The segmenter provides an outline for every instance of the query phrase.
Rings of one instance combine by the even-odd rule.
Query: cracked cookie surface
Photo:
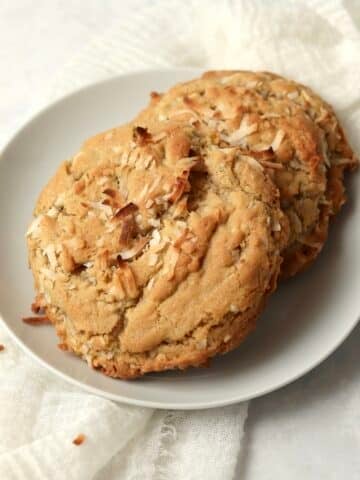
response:
[[[173,121],[147,121],[141,126],[134,123],[98,135],[86,142],[79,153],[61,166],[39,197],[27,236],[30,265],[34,274],[38,305],[42,307],[55,326],[63,348],[74,352],[109,376],[131,378],[152,371],[203,365],[215,354],[227,351],[238,345],[252,329],[268,295],[275,287],[282,259],[281,252],[288,241],[288,220],[280,209],[278,191],[264,169],[240,148],[214,142],[213,130],[207,127]]]
[[[273,179],[280,191],[281,207],[288,217],[290,225],[289,242],[283,253],[282,277],[288,277],[307,267],[318,255],[327,237],[329,218],[339,211],[346,198],[343,181],[344,171],[353,169],[357,165],[357,161],[346,139],[343,131],[331,107],[307,87],[269,72],[226,71],[206,72],[201,78],[177,85],[164,94],[153,94],[150,106],[138,115],[137,122],[175,118],[185,123],[204,125],[213,130],[213,136],[215,144],[234,146],[243,149],[243,153],[259,163]]]

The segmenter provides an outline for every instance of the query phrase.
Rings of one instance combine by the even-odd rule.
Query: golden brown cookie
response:
[[[90,365],[113,377],[131,378],[152,371],[203,365],[215,354],[228,351],[238,345],[252,329],[268,295],[275,287],[281,264],[281,252],[288,240],[288,221],[279,206],[278,190],[259,163],[239,149],[214,142],[214,130],[174,121],[147,123],[146,128],[133,124],[118,128],[90,139],[76,156],[62,165],[41,194],[35,209],[35,216],[27,233],[30,265],[34,275],[39,304],[54,324],[61,339],[61,347],[72,351],[87,360]]]
[[[175,118],[185,123],[204,125],[214,130],[214,144],[237,147],[260,164],[274,180],[280,191],[281,205],[290,222],[290,234],[289,243],[283,253],[285,259],[282,268],[282,275],[287,278],[308,266],[317,256],[327,237],[329,217],[337,212],[345,200],[343,180],[344,171],[355,167],[357,162],[331,107],[305,86],[266,72],[220,71],[205,73],[201,78],[175,86],[163,95],[153,94],[150,106],[138,116],[137,122]]]

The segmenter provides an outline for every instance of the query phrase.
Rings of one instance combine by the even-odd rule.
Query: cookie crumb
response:
[[[80,434],[71,442],[75,445],[78,446],[82,444],[85,440],[86,438],[84,434]]]
[[[5,350],[5,349],[4,345],[0,344],[0,352],[4,350]]]
[[[46,316],[41,316],[37,317],[23,317],[22,320],[25,323],[29,325],[35,326],[49,324],[51,323],[48,317]]]

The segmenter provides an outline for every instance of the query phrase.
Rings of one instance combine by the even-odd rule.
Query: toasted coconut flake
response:
[[[162,96],[162,94],[158,92],[154,91],[152,91],[151,90],[150,95],[151,100],[155,101],[159,100]]]
[[[33,317],[23,317],[22,320],[26,324],[35,326],[51,324],[51,322],[47,316],[40,316],[36,317],[32,316]]]
[[[230,312],[234,313],[238,313],[239,311],[239,310],[238,306],[234,304],[230,304],[230,307],[229,308]]]
[[[304,90],[301,90],[301,94],[307,102],[311,104],[312,102],[312,100],[308,93]]]
[[[332,159],[332,163],[335,165],[353,165],[354,161],[353,159],[349,158],[338,157],[337,159],[336,157]]]
[[[164,132],[160,132],[154,135],[153,136],[153,142],[156,143],[160,142],[162,140],[167,137],[167,133],[163,131]]]
[[[83,264],[86,268],[90,268],[93,267],[94,263],[95,262],[90,261],[88,262],[83,263]]]
[[[160,219],[150,218],[148,220],[149,225],[155,228],[156,228],[160,227],[161,223]]]
[[[276,170],[281,170],[285,167],[280,163],[274,162],[272,162],[265,160],[259,159],[259,161],[263,167],[264,167]]]
[[[118,192],[114,189],[110,188],[106,188],[102,193],[112,198],[116,198],[118,194]]]
[[[150,194],[156,190],[156,189],[159,185],[162,180],[162,178],[163,177],[159,176],[155,178],[155,179],[150,186],[147,193]]]
[[[288,216],[290,220],[291,228],[295,230],[295,232],[297,235],[301,233],[302,231],[303,230],[301,221],[297,214],[294,211],[290,210],[287,213]],[[302,241],[300,240],[298,239],[298,241]]]
[[[85,155],[86,154],[82,151],[78,152],[72,159],[72,163],[75,164],[81,157]]]
[[[156,253],[152,253],[149,255],[149,259],[148,262],[149,266],[155,266],[157,264],[158,260],[158,255]]]
[[[231,335],[227,334],[224,338],[224,342],[227,343],[231,340]]]
[[[326,140],[322,136],[320,143],[321,150],[324,160],[324,162],[327,167],[331,167],[331,164],[328,155],[328,146]]]
[[[115,231],[117,227],[113,222],[112,222],[108,224],[106,228],[106,232],[111,233]],[[98,242],[97,241],[97,245],[100,246],[102,245],[98,245]]]
[[[243,160],[247,162],[250,165],[261,171],[263,171],[264,170],[261,164],[254,158],[250,156],[245,155],[241,155],[241,160]]]
[[[143,218],[142,214],[138,213],[139,214],[135,215],[135,220],[137,223],[141,223],[143,219]]]
[[[287,95],[288,98],[292,100],[298,97],[299,95],[298,91],[294,90],[296,91],[289,92]]]
[[[183,244],[188,237],[188,233],[187,226],[185,229],[181,228],[176,232],[177,237],[174,239],[173,244],[175,247],[183,249],[182,248]]]
[[[96,245],[98,247],[103,247],[104,245],[105,239],[103,238],[99,238],[98,240],[97,238]]]
[[[276,232],[281,231],[282,228],[280,223],[279,222],[275,222],[272,227],[272,230]]]
[[[172,190],[167,196],[166,194],[166,200],[170,201],[172,203],[176,203],[181,197],[186,190],[187,184],[187,180],[178,177],[176,180]]]
[[[44,217],[45,216],[41,214],[33,220],[28,229],[26,233],[26,236],[29,236],[36,232],[37,230],[40,226],[41,222]]]
[[[176,222],[176,226],[181,230],[185,230],[187,227],[187,223],[185,221],[179,220],[177,221]]]
[[[74,183],[73,189],[74,193],[78,195],[85,189],[85,181],[82,179],[81,179]]]
[[[143,158],[144,168],[147,169],[148,169],[153,159],[154,158],[150,155],[148,155]]]
[[[213,148],[218,150],[224,153],[229,153],[234,152],[238,150],[238,147],[234,146],[221,147],[217,146],[214,145]]]
[[[31,311],[35,314],[39,314],[44,313],[45,302],[44,301],[42,295],[41,296],[37,295],[34,302],[31,305]]]
[[[262,160],[266,160],[271,161],[275,158],[275,154],[270,145],[269,145],[267,149],[257,150],[253,150],[249,153],[248,154],[246,150],[244,155],[249,155],[256,159],[257,161]]]
[[[61,193],[57,198],[54,204],[55,206],[59,208],[64,206],[65,194],[66,193]]]
[[[137,297],[139,292],[138,289],[135,277],[132,270],[130,266],[127,262],[119,261],[119,270],[121,273],[121,282],[127,294],[130,298],[135,298]]]
[[[138,197],[138,202],[139,202],[144,199],[147,194],[149,190],[149,185],[147,184],[145,184],[143,188],[139,194]]]
[[[45,267],[42,267],[40,270],[40,271],[43,275],[44,276],[49,279],[53,281],[55,281],[57,277],[57,274],[53,271]]]
[[[176,267],[180,254],[179,250],[174,246],[171,246],[169,250],[169,254],[168,269],[167,274],[168,272],[168,278],[171,279],[174,277]]]
[[[62,244],[61,247],[61,251],[59,257],[59,262],[64,271],[69,273],[73,272],[76,268],[77,266],[73,257],[69,251],[66,245]]]
[[[256,87],[258,85],[259,81],[257,80],[251,80],[253,81],[249,81],[245,84],[246,88],[252,89]]]
[[[128,216],[133,214],[138,211],[138,206],[131,202],[126,205],[118,210],[113,217],[112,220],[117,220],[122,219]]]
[[[188,211],[187,204],[187,200],[188,202],[187,196],[183,196],[175,205],[175,209],[173,213],[173,216],[175,219],[180,217],[180,218],[184,216]]]
[[[309,239],[310,238],[304,237],[303,238],[299,238],[298,241],[302,244],[317,249],[322,247],[322,243],[318,241]]]
[[[109,251],[106,249],[105,249],[99,253],[96,258],[95,263],[96,268],[98,268],[101,270],[106,270],[108,267],[110,259]]]
[[[225,77],[220,78],[220,80],[219,80],[221,84],[225,84],[230,83],[234,80],[239,77],[239,73],[233,73]]]
[[[187,114],[193,116],[197,119],[199,118],[199,115],[194,111],[190,109],[180,109],[170,113],[168,116],[168,118],[172,118],[176,116],[185,115]]]
[[[320,123],[324,121],[328,116],[329,114],[327,110],[322,108],[320,108],[320,116],[315,119],[316,124],[317,123]]]
[[[189,174],[189,170],[183,170],[182,174],[181,175],[176,177],[175,181],[172,186],[170,191],[164,198],[172,203],[176,203],[181,197],[181,196],[189,190],[189,185],[188,180]]]
[[[55,245],[53,244],[48,244],[43,250],[45,254],[48,258],[49,263],[52,269],[56,269],[56,268],[58,265],[58,263],[55,250]]]
[[[222,131],[222,130],[224,126],[223,124],[220,124],[220,121],[212,118],[209,118],[208,120],[207,118],[205,122],[210,129],[215,130]]]
[[[196,249],[197,237],[193,237],[189,238],[187,237],[185,241],[181,244],[181,250],[188,254],[192,254]]]
[[[131,249],[123,250],[119,252],[120,257],[121,255],[122,260],[127,260],[134,257],[135,256],[139,253],[141,252],[144,247],[148,242],[148,238],[144,237],[141,237],[137,242]]]
[[[111,288],[109,289],[109,293],[112,294],[121,299],[125,299],[125,291],[122,284],[121,280],[122,274],[121,275],[121,270],[116,270],[113,275],[113,284]]]
[[[284,130],[280,129],[281,130],[278,130],[272,142],[271,147],[274,152],[276,152],[280,146],[285,136],[285,134]]]
[[[154,229],[152,233],[152,237],[149,243],[150,246],[155,246],[159,244],[161,240],[161,236],[158,230]]]
[[[167,195],[162,196],[164,197],[159,197],[155,198],[155,204],[158,205],[166,204],[167,200],[167,198],[169,194]]]
[[[268,151],[271,147],[271,145],[264,143],[259,143],[251,146],[251,151],[254,152],[259,152]]]
[[[255,133],[258,129],[258,123],[248,124],[248,116],[244,115],[240,125],[239,129],[233,132],[228,136],[221,136],[225,141],[231,145],[239,145],[243,143],[243,139],[249,135]]]
[[[132,239],[136,236],[137,230],[137,225],[135,221],[133,216],[127,216],[122,220],[121,225],[121,231],[119,239],[119,242],[121,245],[128,246]]]
[[[50,217],[51,218],[56,218],[58,216],[59,212],[59,210],[54,206],[52,207],[47,211],[46,216]]]
[[[145,204],[145,208],[149,209],[150,208],[151,208],[154,203],[155,202],[151,199],[148,199],[146,203]]]
[[[71,442],[75,445],[78,446],[82,444],[82,442],[83,444],[86,438],[84,434],[80,434]]]
[[[79,237],[73,237],[68,240],[64,240],[66,241],[64,242],[67,247],[74,250],[82,249],[85,245],[85,240]]]
[[[81,205],[86,208],[90,208],[89,207],[102,212],[107,216],[110,217],[112,214],[112,208],[108,205],[104,204],[101,202],[81,202]]]
[[[206,339],[202,339],[197,342],[198,349],[203,350],[207,347],[207,339],[205,338]]]
[[[130,155],[131,152],[128,150],[126,150],[122,152],[121,153],[117,159],[117,163],[121,165],[127,165]]]
[[[119,254],[123,260],[127,260],[133,258],[138,252],[139,251],[135,248],[131,248],[133,249],[122,250],[124,251],[119,252]]]
[[[155,279],[153,276],[149,281],[147,285],[148,290],[149,289],[152,289],[153,285],[154,285]]]
[[[151,142],[152,140],[152,135],[148,132],[147,128],[141,127],[142,126],[137,126],[133,128],[133,138],[134,142],[138,144],[140,146],[146,145],[146,144]]]

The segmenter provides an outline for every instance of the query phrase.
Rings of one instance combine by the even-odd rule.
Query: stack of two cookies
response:
[[[200,78],[174,87],[162,95],[154,93],[149,106],[131,123],[96,136],[85,143],[80,152],[62,165],[41,194],[35,209],[35,217],[27,233],[30,264],[34,274],[37,295],[36,308],[42,308],[55,326],[63,347],[86,359],[90,365],[114,377],[131,378],[152,371],[203,365],[215,354],[231,350],[239,344],[253,328],[268,296],[276,287],[279,276],[288,277],[304,269],[315,259],[327,237],[329,218],[339,210],[345,199],[343,181],[344,170],[355,168],[356,160],[331,108],[308,88],[272,74],[228,71],[207,73]]]

